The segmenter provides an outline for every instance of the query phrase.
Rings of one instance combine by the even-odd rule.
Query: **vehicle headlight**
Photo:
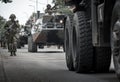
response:
[[[19,33],[19,35],[22,35],[22,33]]]
[[[60,23],[63,23],[63,20],[60,20]]]

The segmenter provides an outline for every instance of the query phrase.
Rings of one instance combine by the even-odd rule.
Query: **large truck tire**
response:
[[[37,44],[33,42],[33,40],[32,36],[28,36],[28,52],[37,52]]]
[[[94,51],[95,52],[94,55],[94,61],[93,70],[96,72],[108,72],[109,70],[111,59],[111,51],[110,47],[96,47]]]
[[[113,58],[114,63],[115,71],[120,81],[120,1],[118,0],[117,0],[113,9],[112,17],[111,28],[111,47]]]
[[[73,25],[72,41],[72,51],[73,59],[73,63],[75,70],[78,74],[80,72],[84,73],[89,72],[92,70],[93,62],[93,53],[92,38],[92,30],[88,21],[87,22],[88,18],[85,13],[84,11],[78,11],[80,12],[76,12],[74,15],[73,22],[74,27]]]
[[[65,34],[64,45],[65,49],[66,61],[67,66],[70,71],[73,71],[74,70],[73,63],[72,53],[71,42],[72,38],[71,40],[71,34],[72,24],[72,20],[73,16],[67,16],[67,18],[65,23],[65,27],[64,31],[65,29]]]

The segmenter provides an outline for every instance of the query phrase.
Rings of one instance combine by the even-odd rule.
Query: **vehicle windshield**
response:
[[[42,23],[53,22],[53,18],[55,17],[51,16],[47,15],[49,16],[43,16],[43,18]]]

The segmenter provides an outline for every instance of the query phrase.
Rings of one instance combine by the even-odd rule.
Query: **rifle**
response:
[[[55,4],[51,9],[52,10],[56,10],[58,5],[59,4]]]
[[[7,31],[10,33],[15,32],[16,29],[14,28],[17,27],[16,21],[15,21],[8,27]]]
[[[17,26],[16,22],[14,22],[10,25],[8,26],[10,27],[6,28],[6,29],[4,33],[5,33],[5,36],[10,36],[8,35],[14,34],[12,35],[16,34],[16,30],[17,29],[13,28]]]

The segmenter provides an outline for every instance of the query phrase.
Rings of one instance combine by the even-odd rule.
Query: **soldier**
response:
[[[45,11],[46,14],[47,12],[50,16],[52,13],[52,9],[50,4],[47,4]]]
[[[17,47],[17,37],[16,36],[18,32],[19,25],[17,21],[15,21],[16,17],[15,14],[11,14],[9,18],[10,20],[7,21],[4,27],[5,31],[5,35],[7,40],[8,50],[11,54],[10,56],[14,56],[12,55],[16,56],[16,52],[17,48],[16,45]]]

